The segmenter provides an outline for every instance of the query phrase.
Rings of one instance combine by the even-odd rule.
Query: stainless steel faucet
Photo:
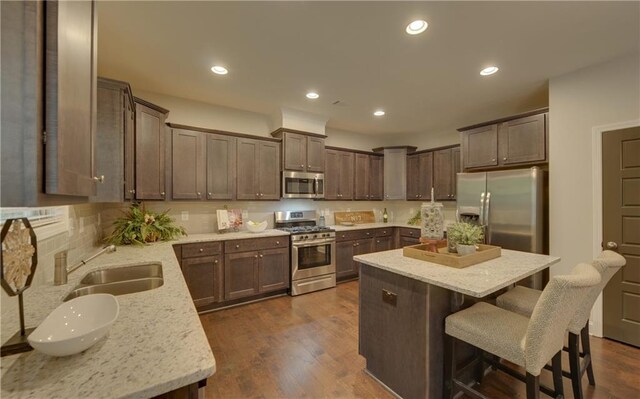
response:
[[[80,267],[104,253],[110,253],[116,251],[116,245],[110,245],[103,248],[95,254],[85,260],[82,260],[75,265],[71,267],[67,267],[67,251],[62,251],[56,254],[55,257],[54,285],[59,285],[66,284],[68,280],[68,274],[71,273]]]

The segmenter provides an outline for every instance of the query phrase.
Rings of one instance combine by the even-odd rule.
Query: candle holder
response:
[[[27,337],[34,329],[25,329],[23,293],[30,286],[34,276],[37,264],[37,241],[35,233],[27,218],[7,219],[0,234],[1,247],[0,256],[0,283],[9,296],[18,296],[19,306],[20,330],[13,335],[1,348],[1,357],[29,351],[33,349],[27,341]]]

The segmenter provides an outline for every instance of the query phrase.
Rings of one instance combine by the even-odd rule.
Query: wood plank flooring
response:
[[[331,289],[296,297],[281,297],[202,315],[201,319],[217,363],[217,373],[208,380],[206,398],[394,398],[383,387],[364,372],[365,362],[358,354],[358,281],[338,285],[337,289]],[[593,399],[608,398],[640,398],[640,350],[614,341],[592,337],[592,348],[597,387],[590,387],[584,379],[585,398]],[[494,398],[526,398],[524,384],[498,372],[488,374],[479,390]],[[570,381],[565,378],[565,397],[572,398]],[[544,375],[542,379],[551,386],[551,379]],[[567,359],[562,363],[568,367]]]

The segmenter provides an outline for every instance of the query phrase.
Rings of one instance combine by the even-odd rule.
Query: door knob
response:
[[[618,244],[616,242],[610,241],[606,244],[607,249],[612,249],[610,250],[616,249],[618,248]]]

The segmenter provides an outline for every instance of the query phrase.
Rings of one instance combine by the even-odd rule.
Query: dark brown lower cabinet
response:
[[[288,288],[290,283],[289,268],[289,248],[276,248],[257,251],[234,253],[225,255],[224,280],[224,300],[231,300]]]
[[[393,237],[389,236],[384,236],[386,237],[376,237],[375,239],[374,248],[374,252],[378,252],[385,251],[393,249]]]
[[[374,238],[361,238],[363,239],[344,241],[340,241],[336,243],[336,280],[347,279],[358,277],[359,271],[359,263],[354,261],[353,258],[355,256],[374,252]]]
[[[220,254],[215,256],[211,256],[183,259],[181,264],[184,277],[196,307],[200,307],[221,301],[222,285],[222,264],[223,260]]]
[[[419,228],[401,227],[397,229],[398,239],[398,248],[402,248],[406,246],[415,245],[419,244],[420,242],[419,240],[421,232]]]
[[[289,248],[281,248],[279,249],[272,249],[260,251],[259,256],[259,292],[263,293],[276,290],[289,288],[290,283],[289,268]]]

